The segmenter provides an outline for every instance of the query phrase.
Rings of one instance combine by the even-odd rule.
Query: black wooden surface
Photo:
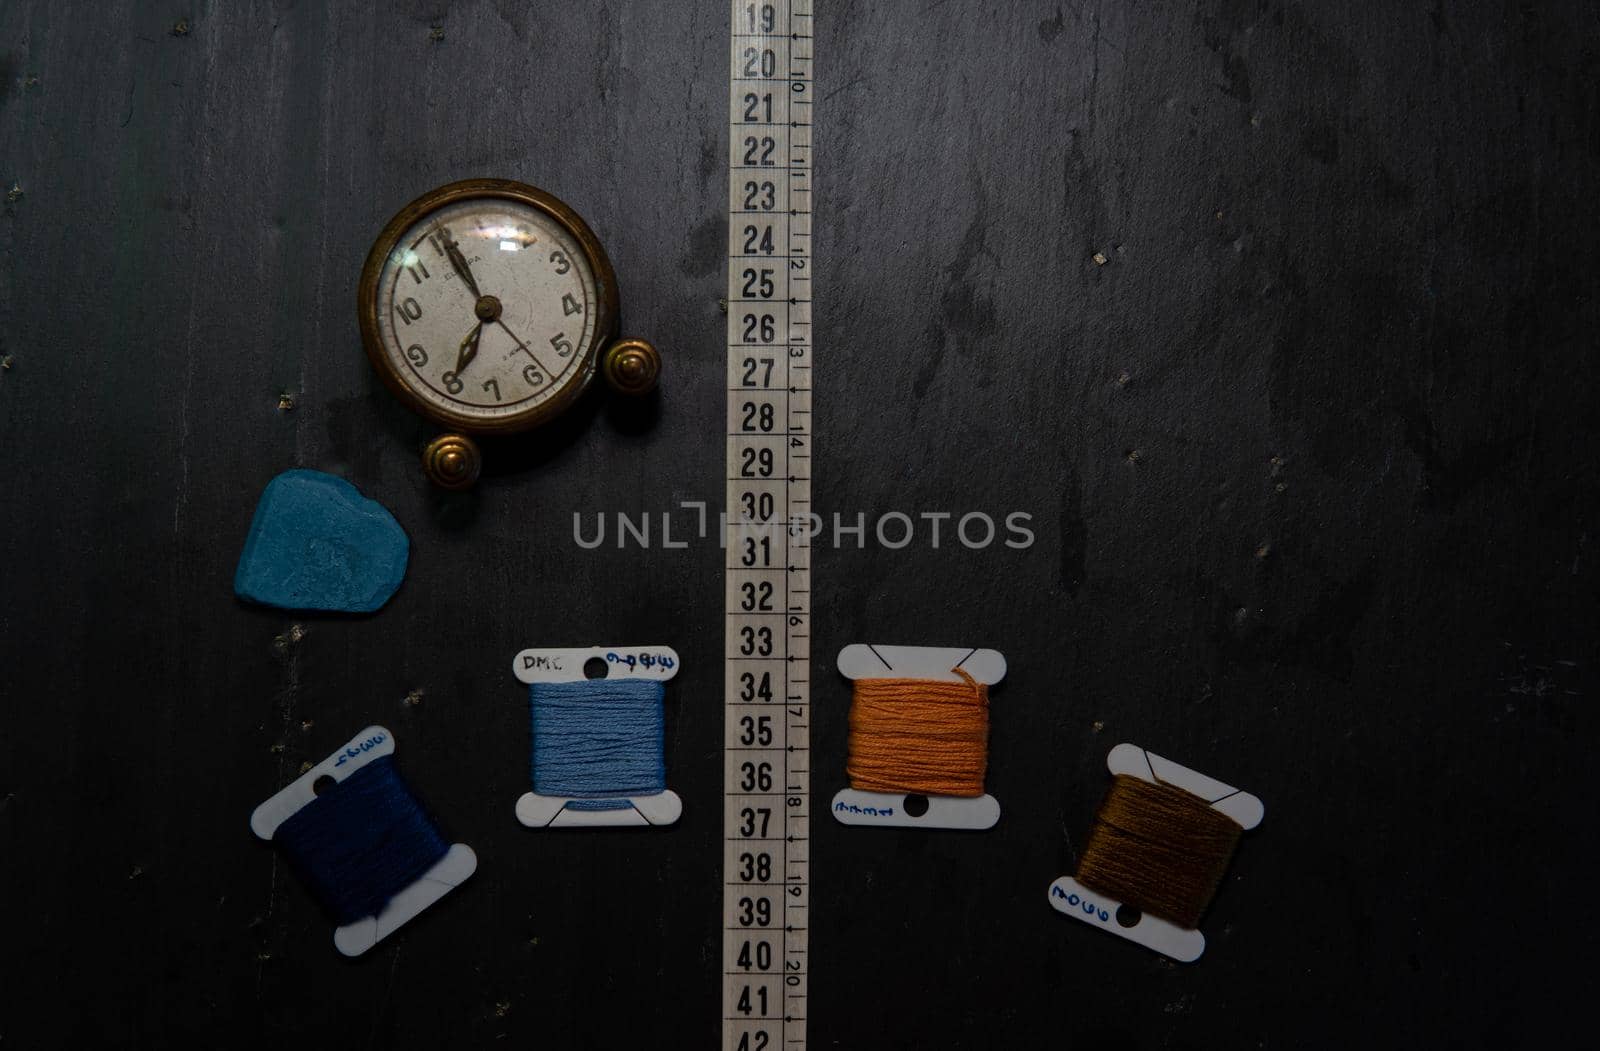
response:
[[[866,832],[815,822],[811,1038],[840,1048],[1538,1046],[1573,1026],[1591,983],[1597,558],[1595,300],[1600,20],[1589,2],[819,3],[817,506],[825,513],[1031,512],[1038,541],[1029,550],[821,549],[816,562],[815,802],[842,784],[848,691],[831,658],[848,641],[995,645],[1012,664],[995,704],[990,785],[1006,813],[989,835]],[[723,3],[112,4],[6,0],[0,17],[0,293],[0,975],[4,1047],[363,1046],[713,1047],[718,1026],[721,591],[717,550],[580,550],[571,514],[660,512],[721,496],[725,16]],[[653,426],[591,406],[558,433],[499,452],[496,475],[464,498],[429,491],[414,458],[431,431],[384,394],[359,350],[353,288],[371,237],[398,207],[433,184],[475,175],[522,178],[560,194],[605,238],[622,281],[626,329],[658,340],[669,366]],[[245,822],[255,804],[371,721],[397,732],[402,769],[481,862],[473,881],[359,963],[337,957],[327,921]],[[1182,968],[1051,912],[1045,886],[1072,868],[1119,740],[1132,740],[1258,792],[1268,807],[1206,921],[1206,958]],[[527,779],[525,705],[508,660],[524,644],[670,642],[686,661],[670,696],[669,767],[685,819],[661,833],[532,835],[511,814]],[[338,472],[392,508],[415,542],[404,589],[374,618],[293,617],[236,603],[230,577],[257,492],[290,465]]]

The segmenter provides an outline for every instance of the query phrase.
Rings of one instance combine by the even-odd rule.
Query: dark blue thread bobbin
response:
[[[281,824],[272,838],[317,901],[341,926],[380,914],[391,899],[439,862],[449,850],[449,843],[394,767],[393,757],[385,754],[329,788]]]
[[[574,810],[628,809],[627,797],[659,794],[665,790],[663,683],[653,679],[621,678],[530,684],[533,792],[543,796],[572,797],[567,807]]]

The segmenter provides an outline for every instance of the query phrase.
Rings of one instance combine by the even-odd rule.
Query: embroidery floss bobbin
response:
[[[914,647],[855,644],[840,650],[837,669],[856,684],[851,716],[850,787],[836,792],[831,807],[834,817],[843,824],[981,830],[994,826],[1000,814],[999,803],[982,789],[987,762],[988,688],[1003,679],[1006,667],[1003,655],[991,649]]]
[[[1049,900],[1053,908],[1182,962],[1197,960],[1206,947],[1203,933],[1195,929],[1216,888],[1240,835],[1259,824],[1265,808],[1258,798],[1126,742],[1113,748],[1106,761],[1114,782],[1099,810],[1076,877],[1061,877],[1050,885]]]
[[[333,939],[340,953],[358,956],[470,877],[476,869],[476,855],[466,844],[448,844],[413,792],[393,767],[394,735],[381,726],[369,726],[343,747],[256,808],[250,824],[258,838],[275,842],[324,908],[340,922]]]
[[[532,789],[516,801],[517,819],[530,828],[672,825],[682,813],[681,799],[665,785],[662,714],[665,682],[676,676],[678,655],[668,647],[525,649],[514,658],[514,674],[529,687]],[[599,667],[606,674],[590,679],[585,667]]]

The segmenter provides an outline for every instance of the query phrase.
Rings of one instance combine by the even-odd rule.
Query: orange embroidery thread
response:
[[[847,770],[852,788],[861,791],[976,797],[983,794],[987,760],[989,701],[987,687],[957,667],[958,682],[900,678],[856,680],[849,720],[850,731]]]

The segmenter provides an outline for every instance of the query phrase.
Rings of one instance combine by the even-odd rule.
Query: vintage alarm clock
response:
[[[447,490],[472,486],[481,468],[481,455],[472,437],[520,432],[553,419],[576,402],[599,372],[619,394],[638,395],[654,389],[662,366],[658,351],[643,339],[617,339],[619,297],[615,275],[601,242],[579,215],[553,195],[516,181],[480,179],[456,182],[431,191],[407,205],[382,230],[366,259],[359,286],[359,317],[366,354],[388,388],[411,409],[448,430],[428,444],[422,460],[428,478]]]

